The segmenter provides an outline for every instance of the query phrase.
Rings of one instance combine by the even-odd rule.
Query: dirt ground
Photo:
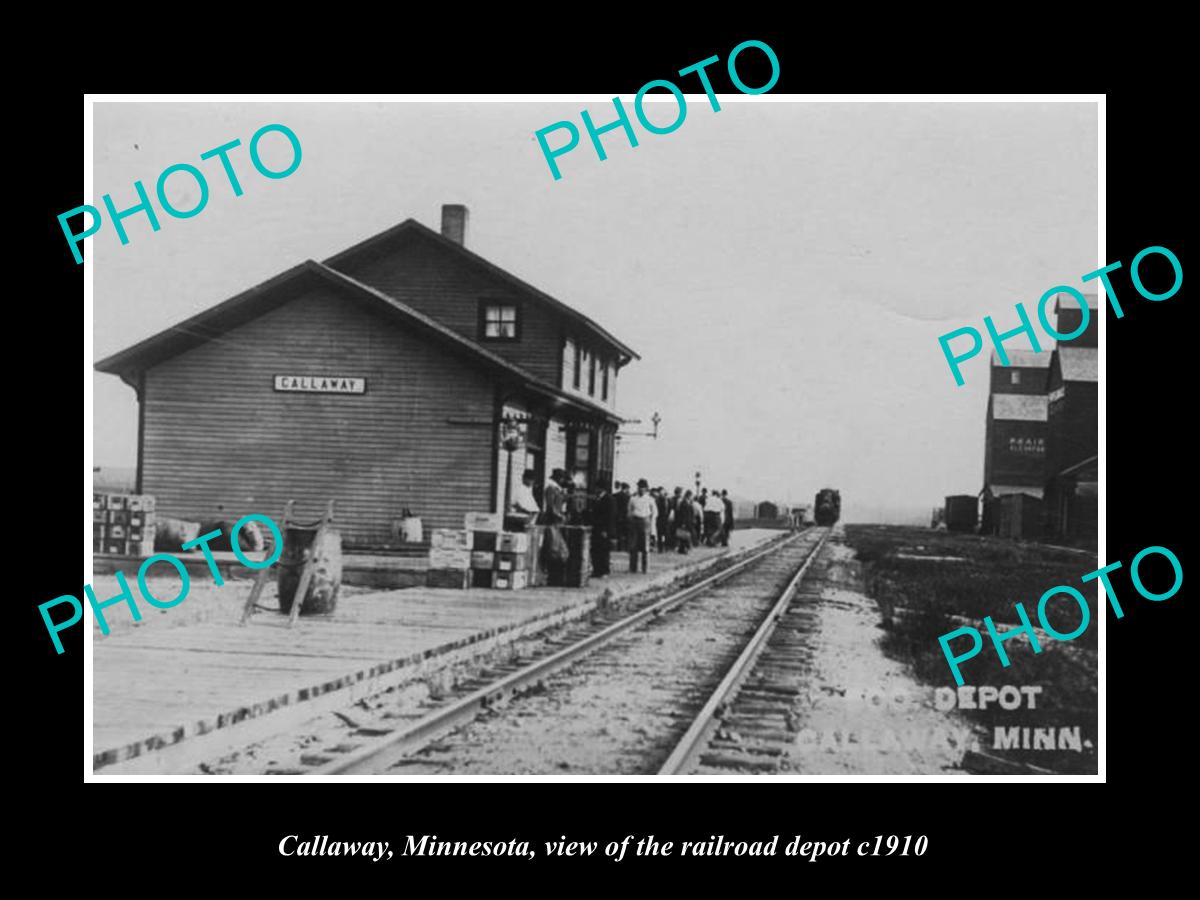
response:
[[[810,636],[813,650],[807,695],[798,710],[797,738],[789,753],[791,770],[804,774],[920,775],[955,771],[966,750],[975,746],[979,740],[970,723],[954,711],[944,712],[935,709],[933,689],[921,685],[902,662],[889,658],[882,649],[882,619],[878,604],[861,592],[861,571],[852,551],[844,542],[840,531],[835,531],[825,549],[827,563],[814,609],[818,621]]]
[[[882,648],[887,658],[897,662],[944,701],[937,707],[954,708],[985,736],[982,749],[992,760],[971,759],[971,771],[1021,775],[1027,766],[1063,774],[1093,774],[1097,771],[1098,701],[1097,609],[1094,591],[1080,581],[1082,574],[1095,569],[1095,559],[1087,553],[997,538],[939,532],[921,528],[851,525],[846,528],[846,542],[855,549],[864,591],[878,604],[885,623]],[[1023,634],[1005,641],[1009,664],[1005,667],[989,644],[961,667],[965,685],[958,689],[938,638],[965,626],[984,632],[983,617],[990,614],[1002,631],[1020,623],[1014,606],[1019,600],[1032,615],[1042,594],[1058,584],[1081,588],[1089,606],[1090,627],[1074,641],[1055,640],[1039,629],[1040,652],[1034,653],[1029,639]],[[1075,602],[1058,602],[1048,609],[1048,619],[1059,632],[1070,633],[1081,623],[1081,613]]]

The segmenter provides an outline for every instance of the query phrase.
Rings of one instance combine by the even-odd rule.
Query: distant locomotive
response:
[[[815,498],[814,513],[816,524],[820,526],[827,526],[835,524],[840,518],[840,492],[830,488],[825,488],[818,492]]]

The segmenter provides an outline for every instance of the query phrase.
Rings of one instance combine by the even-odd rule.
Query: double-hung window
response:
[[[481,304],[480,319],[480,335],[483,340],[492,341],[514,341],[519,339],[520,326],[519,319],[519,307],[513,304],[485,302]]]

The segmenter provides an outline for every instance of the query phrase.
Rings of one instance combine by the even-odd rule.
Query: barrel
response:
[[[327,527],[321,532],[319,541],[315,541],[317,530],[289,527],[285,532],[283,553],[279,563],[278,594],[280,608],[283,613],[290,613],[304,568],[305,551],[311,549],[315,557],[315,564],[306,597],[302,601],[300,615],[332,614],[335,609],[341,584],[343,559],[340,531]]]

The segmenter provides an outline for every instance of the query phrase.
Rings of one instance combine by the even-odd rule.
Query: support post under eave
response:
[[[123,372],[119,374],[123,381],[134,389],[138,406],[137,445],[137,451],[135,493],[143,494],[143,459],[145,420],[145,371]]]

